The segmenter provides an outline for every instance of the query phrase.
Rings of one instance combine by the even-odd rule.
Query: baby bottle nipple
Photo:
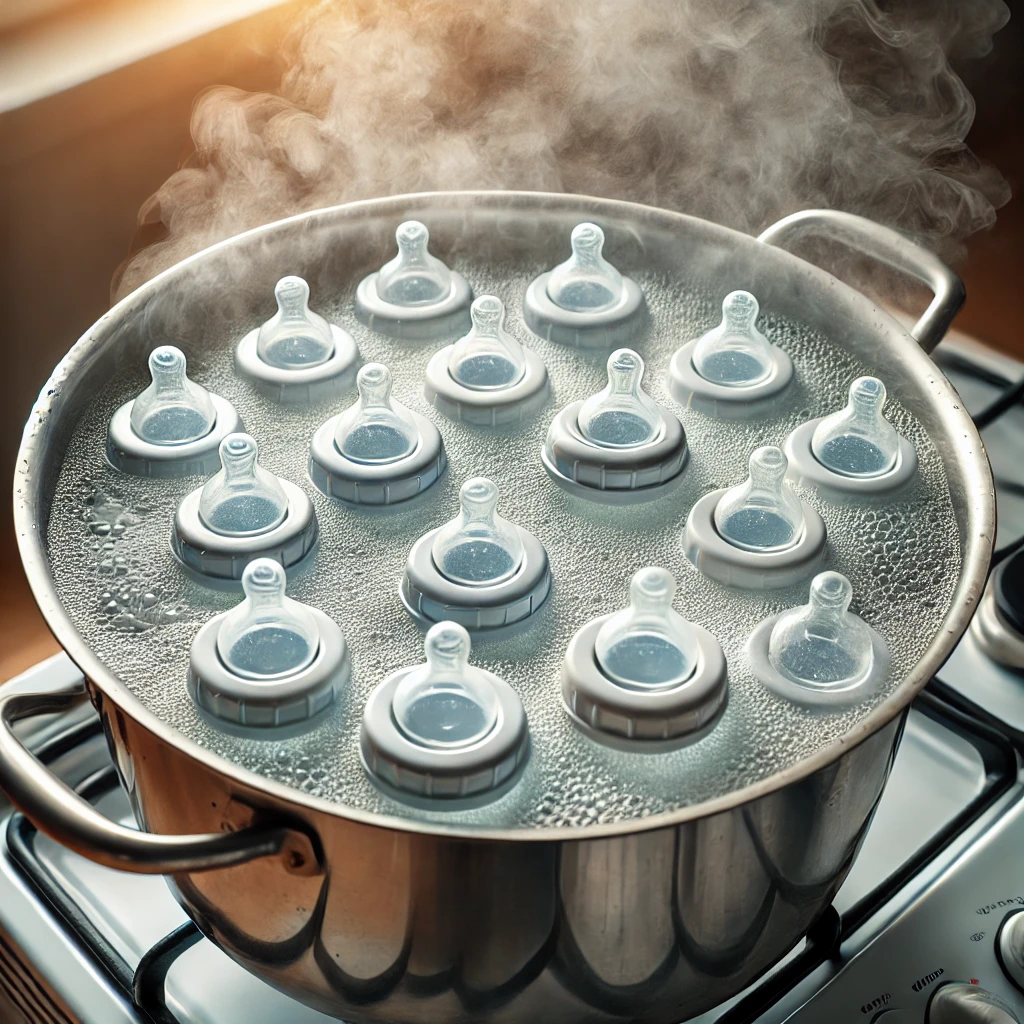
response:
[[[866,624],[849,610],[853,591],[849,580],[839,572],[827,571],[816,576],[811,583],[808,604],[782,615],[771,630],[768,654],[771,665],[791,682],[813,687],[828,687],[861,679],[870,672],[873,660],[872,637]]]
[[[629,448],[648,443],[654,440],[662,426],[660,409],[643,390],[641,384],[644,368],[643,360],[636,352],[624,348],[613,352],[607,362],[608,382],[604,390],[584,401],[578,416],[578,426],[584,437],[593,444],[611,448]]]
[[[601,227],[587,222],[576,225],[571,234],[572,256],[552,271],[547,284],[548,297],[560,308],[574,312],[597,313],[610,309],[621,301],[624,290],[623,278],[619,271],[606,261],[602,254],[605,237]]]
[[[274,289],[279,311],[259,328],[257,350],[259,358],[268,365],[283,369],[299,369],[317,366],[329,360],[333,354],[335,345],[330,326],[324,318],[308,308],[309,288],[305,280],[296,276],[287,276],[278,281]]]
[[[595,653],[604,674],[624,687],[640,690],[654,690],[676,686],[692,676],[697,662],[698,647],[694,628],[672,608],[671,604],[676,588],[675,580],[666,569],[648,566],[635,574],[630,585],[630,604],[628,608],[613,615],[602,625],[595,642]]]
[[[199,502],[199,516],[204,525],[215,532],[226,535],[250,535],[266,532],[282,523],[288,511],[288,500],[277,478],[258,464],[258,446],[249,434],[236,433],[226,437],[219,447],[222,469],[208,480],[202,490]]]
[[[496,513],[499,489],[492,481],[481,477],[466,481],[459,492],[461,511],[457,517],[436,533],[431,550],[435,567],[450,581],[464,585],[493,585],[514,576],[524,557],[523,543],[514,527]]]
[[[428,251],[429,234],[426,226],[417,221],[406,221],[399,226],[396,232],[399,253],[378,272],[375,289],[382,300],[400,306],[415,306],[438,302],[446,298],[452,290],[452,275],[448,268]]]
[[[425,637],[426,663],[409,672],[394,691],[392,706],[395,721],[406,737],[419,745],[434,748],[452,749],[470,746],[487,736],[495,727],[499,713],[499,701],[493,685],[484,673],[468,663],[471,645],[469,635],[465,628],[454,622],[447,621],[433,625]]]
[[[863,376],[854,380],[849,389],[849,400],[845,409],[824,418],[815,429],[811,441],[812,452],[821,464],[837,473],[853,477],[873,477],[886,473],[895,465],[900,447],[899,435],[883,414],[886,397],[885,385],[878,378]]]
[[[785,481],[788,462],[781,449],[773,446],[756,448],[749,459],[749,478],[745,482],[730,489],[719,500],[714,513],[714,524],[720,535],[730,543],[744,550],[760,552],[781,550],[791,546],[798,541],[804,529],[804,514],[800,502]]]
[[[194,441],[207,435],[213,428],[216,418],[216,413],[208,391],[187,377],[185,356],[178,348],[169,345],[158,347],[151,352],[148,362],[153,381],[133,402],[130,419],[131,427],[137,436],[147,442],[158,445],[175,445]]]
[[[720,324],[702,336],[693,351],[693,364],[700,376],[713,383],[727,386],[742,387],[754,385],[766,379],[771,372],[774,361],[770,343],[755,324],[759,309],[757,301],[749,292],[739,290],[728,294],[722,304],[723,316]]]
[[[408,410],[401,404],[391,399],[392,377],[387,367],[379,363],[368,363],[361,368],[357,377],[358,399],[339,419],[335,435],[335,444],[342,455],[355,462],[367,464],[385,464],[404,458],[414,451],[419,440],[419,432]]]
[[[216,641],[217,651],[223,664],[236,675],[251,679],[270,679],[299,672],[314,660],[319,646],[318,630],[313,617],[305,606],[285,596],[286,572],[274,559],[260,558],[249,563],[241,576],[245,599],[224,616]]]
[[[496,390],[508,388],[522,379],[526,370],[526,363],[522,347],[504,328],[505,311],[503,303],[496,296],[484,295],[475,299],[470,308],[472,326],[469,332],[452,346],[448,367],[451,377],[463,386],[475,390]]]

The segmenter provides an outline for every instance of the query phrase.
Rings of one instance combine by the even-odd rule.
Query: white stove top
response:
[[[1019,756],[1006,734],[1024,737],[1024,678],[999,669],[968,636],[930,689],[912,708],[891,776],[863,847],[829,914],[809,939],[746,993],[697,1019],[703,1024],[854,1021],[921,1022],[933,987],[945,980],[977,981],[1007,1001],[1024,1021],[1024,995],[1002,972],[995,955],[995,933],[1008,908],[1024,904],[1024,789]],[[196,931],[161,879],[115,872],[73,855],[0,807],[0,1023],[77,1021],[83,1024],[324,1024],[333,1019],[304,1007],[247,973]],[[67,782],[81,787],[111,819],[132,824],[131,813],[87,708],[80,713],[35,727],[32,741]],[[1024,409],[1018,404],[984,431],[999,489],[1000,545],[1024,534],[1024,468],[1020,464]],[[942,348],[1009,380],[1021,375],[1019,364],[966,343],[947,341]],[[26,673],[23,684],[63,686],[78,673],[67,658],[60,654]],[[985,408],[999,387],[949,370],[969,410]],[[962,697],[979,706],[989,725],[955,709]],[[79,742],[61,743],[70,730]]]

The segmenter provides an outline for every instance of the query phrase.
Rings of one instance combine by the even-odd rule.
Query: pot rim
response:
[[[966,630],[984,590],[995,534],[995,489],[982,439],[951,384],[893,314],[824,270],[774,246],[771,256],[804,273],[825,277],[836,302],[854,308],[861,323],[870,324],[880,319],[903,338],[908,350],[905,355],[935,398],[949,400],[944,412],[963,468],[966,496],[963,563],[952,601],[939,630],[911,672],[882,703],[831,743],[788,768],[721,797],[643,818],[597,825],[500,829],[419,821],[359,810],[302,792],[243,767],[188,739],[153,713],[103,664],[77,631],[55,592],[45,547],[45,531],[37,521],[40,478],[33,473],[37,450],[43,448],[50,418],[58,416],[63,383],[103,349],[105,325],[158,292],[166,280],[191,265],[244,239],[272,235],[292,224],[358,218],[364,209],[401,216],[410,205],[431,203],[457,207],[547,208],[564,213],[581,211],[619,217],[669,230],[687,226],[713,229],[734,247],[764,246],[756,238],[699,217],[628,201],[565,193],[489,190],[463,190],[414,193],[355,201],[296,214],[229,237],[169,267],[118,302],[81,336],[57,365],[32,408],[19,448],[14,479],[14,522],[20,555],[34,598],[51,632],[88,680],[140,726],[222,776],[295,809],[335,816],[360,824],[399,831],[481,841],[564,841],[598,839],[659,829],[724,812],[790,786],[824,768],[898,716],[939,669]]]

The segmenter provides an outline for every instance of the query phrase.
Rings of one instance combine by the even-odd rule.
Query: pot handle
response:
[[[228,867],[264,857],[279,857],[290,874],[315,875],[322,869],[310,838],[302,832],[285,827],[255,826],[231,832],[189,835],[159,835],[125,827],[110,821],[50,772],[19,742],[12,729],[13,723],[24,718],[70,710],[86,698],[85,686],[80,680],[72,688],[43,694],[0,688],[0,787],[12,802],[37,828],[68,848],[90,860],[113,869],[142,874],[163,874],[192,873]]]
[[[783,218],[763,231],[757,241],[781,247],[803,235],[824,236],[844,244],[858,252],[878,260],[920,281],[932,291],[934,297],[925,312],[909,332],[926,352],[930,353],[942,339],[966,298],[965,288],[961,278],[932,253],[900,233],[868,219],[846,212],[827,209],[811,209],[798,212]]]

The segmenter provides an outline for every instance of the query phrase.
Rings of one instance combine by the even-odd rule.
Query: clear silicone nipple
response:
[[[630,583],[630,607],[613,615],[603,624],[596,637],[595,652],[601,669],[605,675],[626,688],[647,691],[673,687],[683,682],[693,674],[699,654],[694,628],[671,607],[676,587],[675,580],[666,569],[649,566],[638,571]]]
[[[453,345],[448,364],[449,372],[453,379],[468,388],[475,390],[501,390],[516,384],[525,375],[526,363],[522,347],[504,328],[505,311],[503,303],[496,296],[484,295],[475,299],[470,308],[472,326],[469,332]]]
[[[604,390],[584,401],[578,416],[578,426],[584,437],[593,444],[611,448],[629,448],[649,443],[657,437],[662,425],[661,414],[657,405],[643,390],[641,383],[644,370],[643,359],[635,352],[624,347],[612,353],[607,362],[608,382]]]
[[[882,381],[874,377],[861,376],[850,385],[848,405],[842,410],[826,417],[819,423],[813,434],[811,444],[813,455],[826,467],[840,474],[853,477],[873,477],[888,472],[896,463],[899,450],[899,434],[886,419],[883,412],[886,400],[886,389]]]
[[[223,438],[219,448],[222,468],[206,482],[202,490],[199,503],[199,516],[204,525],[217,533],[234,536],[263,533],[279,525],[287,514],[288,500],[277,478],[258,464],[258,448],[254,439],[246,433],[235,433]]]
[[[392,713],[401,731],[413,742],[431,748],[454,749],[469,746],[481,740],[493,730],[498,720],[499,702],[493,686],[484,673],[468,663],[471,646],[469,634],[460,624],[447,621],[436,624],[428,631],[425,640],[426,663],[409,672],[395,690],[392,702]]]
[[[702,378],[716,384],[737,387],[751,386],[764,380],[770,375],[774,361],[769,341],[755,324],[759,309],[758,301],[749,292],[738,290],[727,295],[722,304],[723,317],[721,323],[701,337],[694,349],[692,359],[694,367]]]
[[[745,482],[730,489],[719,500],[714,513],[714,524],[720,534],[732,544],[744,550],[761,552],[780,550],[791,546],[799,540],[804,528],[804,516],[801,504],[784,479],[789,462],[780,448],[772,446],[764,446],[754,450],[749,459],[749,477]]]
[[[186,376],[186,357],[177,347],[166,345],[154,349],[149,356],[149,367],[153,381],[133,402],[130,418],[131,426],[137,436],[149,443],[160,445],[184,444],[206,436],[213,428],[216,418],[216,412],[208,392]]]
[[[452,276],[447,266],[428,252],[429,232],[425,225],[417,221],[406,221],[399,226],[396,232],[399,253],[378,272],[375,288],[380,299],[398,306],[417,306],[438,302],[448,297],[452,289]]]
[[[241,576],[245,599],[224,617],[217,636],[217,651],[224,665],[234,674],[251,679],[270,679],[299,672],[314,660],[319,646],[319,635],[314,619],[305,606],[285,596],[286,573],[279,563],[270,558],[259,558],[248,564]]]
[[[602,253],[605,237],[601,228],[594,224],[584,222],[574,227],[570,239],[573,256],[552,270],[547,285],[548,296],[557,306],[569,311],[583,313],[598,313],[613,308],[621,301],[624,291],[623,279],[619,271],[604,259]]]
[[[775,669],[793,682],[810,686],[825,687],[851,682],[865,677],[871,669],[873,658],[872,638],[866,623],[848,611],[853,592],[849,580],[839,572],[829,571],[817,575],[811,582],[808,604],[782,615],[772,630],[769,642],[769,661]]]
[[[407,409],[399,403],[391,399],[392,377],[387,367],[379,363],[368,363],[361,368],[357,377],[358,399],[340,418],[335,434],[335,443],[339,452],[352,461],[365,464],[386,464],[405,457],[414,451],[419,441],[419,432]]]
[[[432,545],[432,556],[436,567],[448,580],[465,585],[487,585],[499,583],[513,576],[524,558],[524,548],[518,533],[512,525],[497,514],[498,488],[491,480],[480,477],[468,480],[462,486],[459,497],[461,510],[458,516],[438,531]]]
[[[309,288],[305,280],[296,276],[288,276],[279,280],[274,289],[279,311],[259,328],[257,343],[257,352],[260,359],[269,365],[283,369],[299,369],[320,365],[330,359],[334,352],[334,341],[330,326],[324,318],[308,308]]]

